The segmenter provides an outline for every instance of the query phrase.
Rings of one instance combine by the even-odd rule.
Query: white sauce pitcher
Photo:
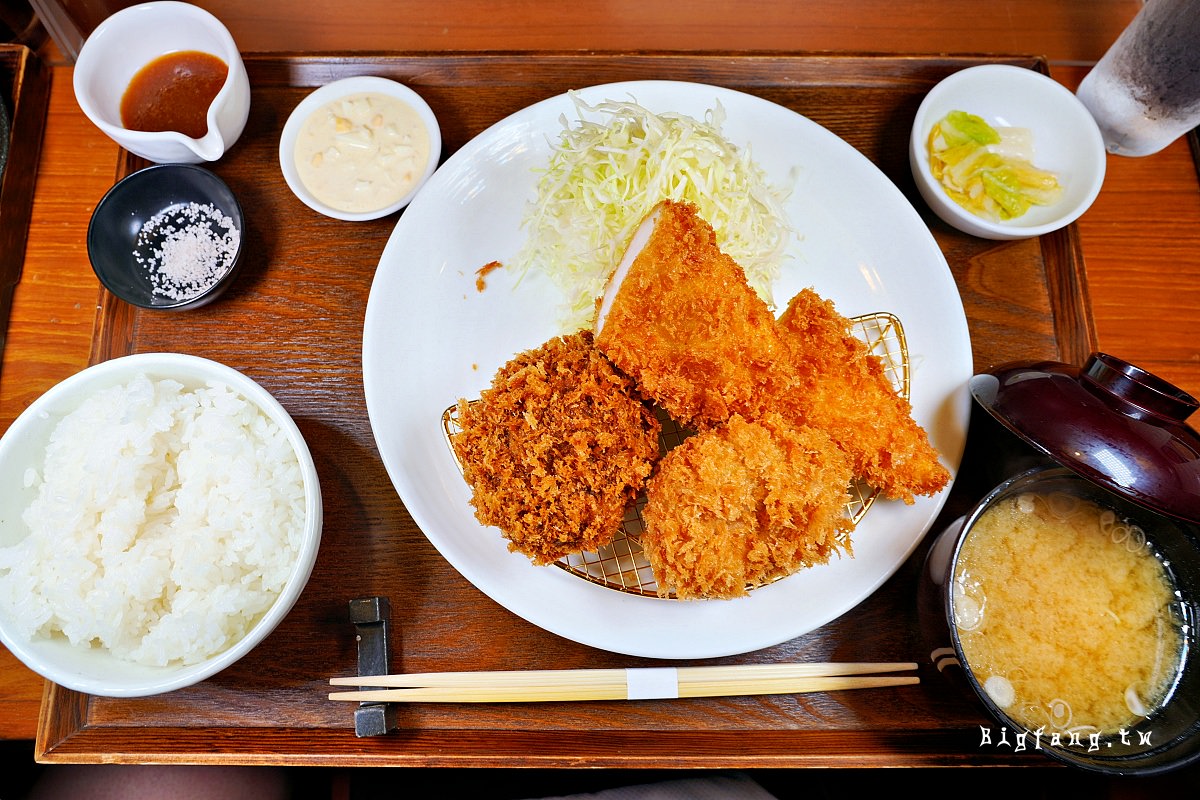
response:
[[[157,163],[190,163],[211,162],[220,158],[242,133],[249,114],[250,94],[248,78],[238,48],[226,27],[209,12],[187,3],[168,1],[139,4],[125,9],[105,19],[84,42],[74,68],[73,83],[77,101],[88,118],[107,135],[131,153]],[[137,71],[158,57],[180,51],[203,51],[218,57],[228,65],[227,78],[207,111],[208,132],[197,139],[175,131],[146,132],[127,129],[122,123],[120,109],[122,97]]]

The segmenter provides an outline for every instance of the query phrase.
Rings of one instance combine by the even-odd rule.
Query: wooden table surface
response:
[[[1138,9],[1138,0],[999,0],[981,4],[964,0],[814,0],[810,2],[694,3],[682,17],[675,4],[619,1],[596,5],[541,2],[464,2],[434,6],[402,0],[359,2],[351,19],[322,20],[313,1],[261,0],[251,6],[226,0],[201,3],[226,21],[243,51],[411,51],[676,50],[680,51],[759,50],[861,52],[912,54],[1028,54],[1045,56],[1054,77],[1073,88]],[[1141,159],[1109,158],[1107,180],[1098,200],[1077,224],[1099,347],[1150,370],[1193,394],[1200,394],[1200,344],[1191,330],[1192,314],[1200,305],[1200,193],[1195,159],[1184,139],[1157,155]],[[52,87],[21,283],[17,288],[0,375],[0,431],[48,387],[88,365],[96,346],[93,335],[102,297],[87,260],[84,237],[91,211],[117,174],[120,151],[83,116],[73,98],[70,63],[55,46],[48,46],[42,56],[53,63]],[[43,682],[0,648],[0,739],[31,739],[34,734],[43,693]]]

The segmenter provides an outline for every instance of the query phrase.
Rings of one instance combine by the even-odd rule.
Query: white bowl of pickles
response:
[[[1087,109],[1067,88],[1040,72],[1012,65],[990,64],[963,69],[942,80],[925,97],[917,112],[910,138],[910,166],[921,196],[940,220],[965,233],[986,239],[1005,240],[1030,238],[1055,231],[1075,221],[1092,205],[1103,183],[1107,156],[1099,129]]]

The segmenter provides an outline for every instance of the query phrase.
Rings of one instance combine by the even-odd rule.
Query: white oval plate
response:
[[[369,418],[383,462],[410,515],[443,556],[482,592],[526,620],[556,634],[593,647],[641,657],[691,659],[732,655],[772,646],[810,632],[853,608],[886,581],[911,554],[939,513],[949,489],[911,505],[876,501],[854,533],[854,556],[805,570],[734,601],[678,601],[633,595],[593,584],[558,568],[533,566],[525,556],[509,552],[498,529],[481,527],[472,513],[470,494],[441,431],[441,414],[459,398],[475,398],[507,360],[556,336],[564,297],[548,279],[530,273],[518,283],[507,270],[492,271],[482,292],[475,289],[476,270],[490,262],[511,260],[525,241],[520,223],[527,204],[536,197],[536,170],[546,166],[563,117],[577,117],[571,97],[562,94],[526,108],[493,125],[448,159],[401,217],[381,257],[365,313],[363,375]],[[800,289],[811,286],[849,316],[885,311],[898,315],[905,329],[912,367],[911,396],[915,416],[955,474],[966,438],[972,357],[965,315],[953,277],[929,230],[906,198],[871,162],[844,141],[801,115],[752,95],[706,85],[664,81],[638,81],[590,87],[578,93],[588,103],[631,98],[653,111],[684,113],[699,119],[719,102],[726,112],[723,134],[750,151],[774,183],[793,187],[786,209],[797,235],[773,293],[781,308]]]

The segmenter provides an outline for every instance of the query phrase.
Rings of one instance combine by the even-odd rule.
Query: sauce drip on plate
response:
[[[120,112],[123,125],[129,129],[149,132],[176,131],[193,138],[203,137],[208,131],[207,111],[228,76],[228,65],[217,56],[199,51],[179,51],[158,57],[140,69],[133,77],[122,98]]]

